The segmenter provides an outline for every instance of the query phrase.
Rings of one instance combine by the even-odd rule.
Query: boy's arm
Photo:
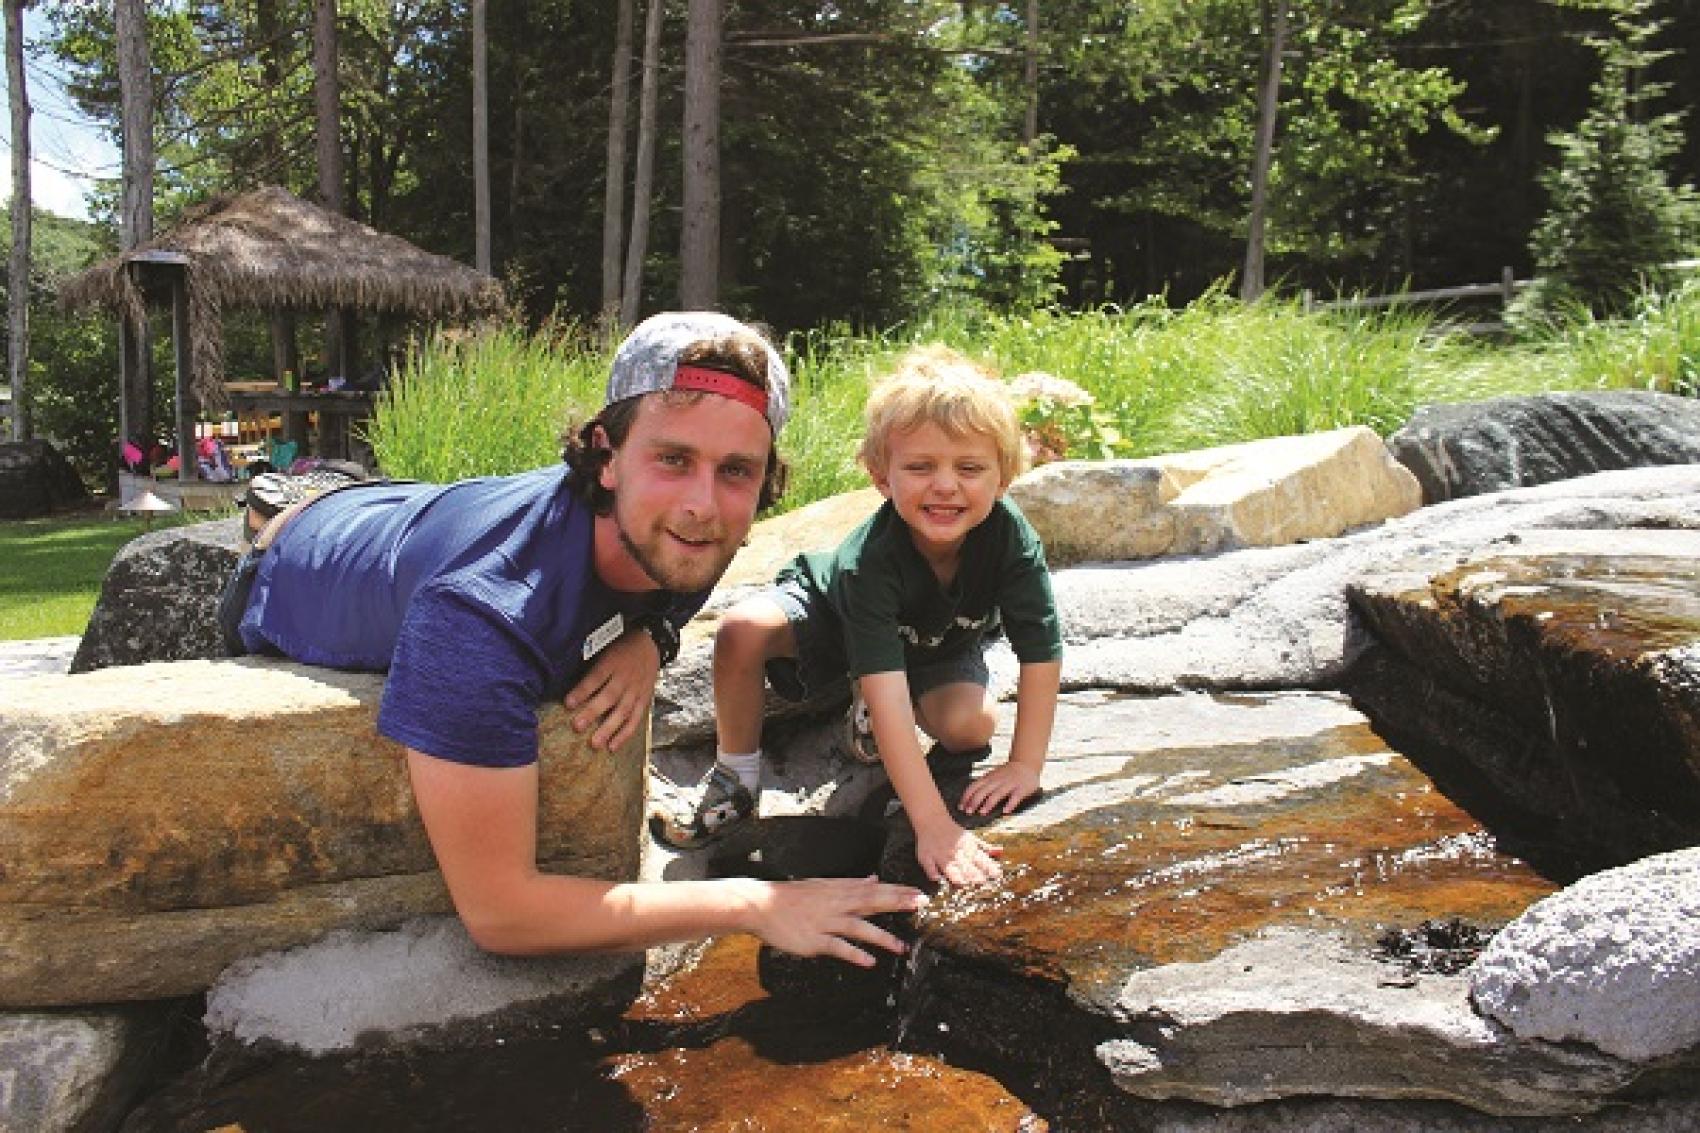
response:
[[[899,671],[866,674],[860,678],[860,689],[869,709],[882,762],[917,836],[917,859],[930,880],[965,886],[997,880],[1002,872],[995,859],[1002,851],[966,831],[953,819],[935,783],[918,742],[906,673]]]
[[[963,794],[960,809],[971,814],[989,814],[1001,807],[1007,815],[1037,791],[1053,728],[1060,683],[1061,660],[1023,663],[1019,671],[1014,732],[1007,761],[970,784]]]

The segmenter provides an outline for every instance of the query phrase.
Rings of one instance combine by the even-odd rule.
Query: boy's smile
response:
[[[1006,486],[1001,481],[997,446],[991,437],[972,432],[956,438],[929,421],[917,427],[890,435],[888,447],[889,464],[883,474],[874,474],[875,484],[893,505],[910,530],[916,548],[936,566],[948,563],[957,553],[970,530],[985,520]]]

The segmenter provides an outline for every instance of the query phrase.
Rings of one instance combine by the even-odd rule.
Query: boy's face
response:
[[[934,424],[926,422],[911,430],[892,433],[888,447],[889,463],[884,473],[874,475],[874,482],[909,527],[917,549],[929,557],[956,553],[970,530],[985,520],[1006,486],[1001,481],[997,448],[991,437],[972,433],[956,439]]]

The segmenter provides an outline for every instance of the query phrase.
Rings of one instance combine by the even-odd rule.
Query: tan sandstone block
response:
[[[1309,539],[1334,537],[1350,529],[1407,514],[1421,505],[1421,488],[1413,475],[1393,459],[1382,440],[1369,428],[1357,426],[1324,433],[1274,438],[1149,459],[1164,472],[1164,495],[1176,518],[1177,532],[1173,553],[1199,553],[1243,547],[1286,545]]]
[[[23,1007],[162,997],[201,990],[236,957],[311,941],[334,928],[379,928],[450,907],[412,800],[401,747],[374,730],[383,677],[256,659],[148,664],[10,684],[0,726],[0,1007]],[[557,705],[542,710],[538,859],[547,871],[616,879],[636,877],[643,792],[643,737],[614,754],[593,752],[582,743]]]
[[[1009,494],[1036,529],[1045,547],[1048,562],[1053,568],[1089,561],[1115,561],[1155,557],[1169,551],[1175,538],[1175,516],[1162,506],[1161,473],[1144,461],[1113,460],[1109,461],[1062,461],[1045,464],[1015,480]]]

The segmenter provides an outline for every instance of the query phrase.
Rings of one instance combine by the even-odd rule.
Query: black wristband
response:
[[[679,633],[665,617],[659,614],[645,614],[633,619],[632,625],[647,632],[657,647],[660,665],[665,666],[669,664],[677,657],[680,647]]]

